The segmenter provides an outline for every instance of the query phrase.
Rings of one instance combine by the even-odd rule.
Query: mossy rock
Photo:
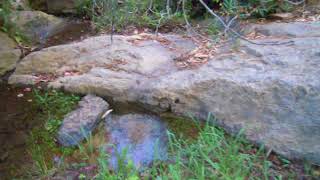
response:
[[[17,45],[14,40],[13,40],[6,34],[2,32],[0,32],[0,45],[1,43],[0,50],[0,76],[4,75],[7,72],[14,69],[18,60],[19,60],[21,55],[21,51],[15,47],[17,46]]]
[[[45,0],[29,0],[29,3],[32,9],[37,10],[46,11],[47,9],[47,1]]]
[[[44,43],[48,37],[52,35],[60,29],[64,27],[65,23],[63,19],[50,15],[40,11],[18,11],[14,13],[10,16],[10,21],[14,23],[14,25],[20,32],[22,34],[28,39],[31,41],[32,40],[31,44],[33,44]]]

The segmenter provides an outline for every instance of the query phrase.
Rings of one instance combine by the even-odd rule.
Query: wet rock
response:
[[[46,0],[28,0],[30,5],[32,9],[42,11],[46,11],[47,9],[47,5]]]
[[[66,13],[76,13],[76,10],[77,6],[81,4],[85,0],[63,0],[65,1],[57,0],[46,0],[47,4],[48,12],[51,13],[57,14]]]
[[[31,8],[30,8],[28,0],[14,0],[16,1],[12,1],[11,4],[14,10],[31,10]]]
[[[11,15],[10,20],[14,23],[16,27],[21,33],[23,35],[33,44],[44,43],[47,38],[51,36],[58,31],[64,26],[66,22],[62,19],[45,13],[40,11],[16,11]]]
[[[138,43],[132,43],[127,40],[133,37],[115,36],[114,43],[111,47],[109,36],[101,36],[88,39],[78,43],[49,48],[29,55],[20,62],[15,72],[10,78],[9,83],[28,83],[23,81],[24,77],[29,77],[36,73],[55,74],[59,77],[48,84],[52,88],[62,88],[67,91],[84,94],[89,92],[108,97],[119,102],[133,102],[141,104],[152,111],[171,111],[180,115],[192,114],[200,119],[206,119],[209,112],[213,114],[218,118],[217,123],[231,133],[236,133],[243,129],[247,138],[258,144],[262,144],[280,154],[292,159],[298,158],[307,159],[314,163],[320,164],[320,111],[319,107],[320,101],[320,44],[319,23],[275,23],[267,24],[261,29],[268,29],[266,35],[273,35],[263,40],[254,40],[258,42],[272,41],[289,43],[276,46],[271,45],[261,46],[241,42],[236,52],[217,53],[210,61],[199,68],[180,70],[175,66],[174,58],[192,50],[180,45],[180,49],[169,48],[176,47],[174,42],[162,44],[156,41],[145,40]],[[64,71],[77,70],[81,72],[72,76],[63,76]]]
[[[127,152],[126,157],[127,155],[126,161],[132,160],[134,164],[138,169],[142,169],[150,165],[153,161],[158,160],[167,160],[167,142],[168,142],[165,125],[161,121],[158,117],[150,115],[134,114],[126,114],[128,115],[117,116],[113,115],[106,118],[106,127],[107,131],[108,143],[113,144],[115,148],[107,148],[111,156],[109,163],[113,169],[117,169],[118,165],[118,161],[119,157],[122,158],[121,155],[125,150]]]
[[[2,32],[0,32],[0,45],[1,43],[0,50],[0,77],[6,73],[7,72],[14,69],[18,60],[20,59],[21,53],[20,49],[17,48],[17,43],[16,45],[15,41],[8,37],[8,35]]]
[[[101,117],[109,107],[108,103],[101,98],[93,95],[87,95],[80,101],[77,109],[73,111],[66,115],[60,128],[57,137],[59,143],[64,146],[72,146],[76,145],[83,140],[95,129],[101,118]]]

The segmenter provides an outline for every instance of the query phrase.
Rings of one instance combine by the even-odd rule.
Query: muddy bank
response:
[[[35,109],[33,109],[31,93],[23,91],[25,89],[19,89],[10,87],[0,83],[0,145],[1,143],[0,152],[0,177],[6,179],[6,177],[11,177],[16,171],[18,169],[31,160],[27,157],[27,148],[26,144],[28,137],[28,135],[32,128],[36,126],[39,122],[34,119],[36,113]]]

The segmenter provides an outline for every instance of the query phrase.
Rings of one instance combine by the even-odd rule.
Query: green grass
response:
[[[274,156],[281,164],[276,165],[267,156],[263,148],[259,149],[250,143],[240,134],[237,136],[231,136],[227,134],[220,128],[204,123],[200,123],[169,115],[163,115],[162,117],[168,124],[169,148],[170,162],[154,162],[152,166],[142,171],[137,170],[131,161],[125,163],[126,155],[125,149],[119,156],[119,171],[116,173],[108,168],[108,158],[109,156],[101,145],[105,142],[103,130],[87,137],[85,141],[76,148],[65,148],[58,146],[54,139],[55,135],[64,115],[72,110],[80,99],[80,97],[55,91],[42,92],[34,91],[34,97],[35,105],[39,112],[38,117],[43,121],[42,126],[34,128],[30,137],[28,152],[33,160],[33,164],[31,168],[26,168],[27,172],[25,179],[31,179],[40,178],[44,179],[53,177],[54,175],[63,173],[66,169],[80,172],[78,179],[118,180],[123,179],[133,180],[140,179],[172,179],[176,180],[185,179],[221,179],[225,180],[238,179],[296,179],[299,175],[297,170],[293,168],[292,163],[284,158]],[[316,177],[314,169],[307,164],[304,169],[306,174],[310,177]],[[81,172],[80,168],[93,166],[97,167],[89,174]],[[60,164],[53,161],[54,155],[60,158]]]
[[[171,10],[176,6],[171,6],[167,12],[165,1],[154,0],[152,4],[147,0],[138,1],[134,0],[129,0],[124,3],[120,4],[114,0],[107,1],[103,0],[95,0],[97,1],[88,0],[82,1],[78,1],[77,8],[78,15],[81,16],[86,17],[92,20],[98,29],[112,29],[119,32],[125,30],[126,27],[130,26],[134,26],[138,28],[143,28],[147,27],[157,29],[163,26],[168,25],[174,24],[175,25],[183,22],[183,20],[181,12]]]
[[[37,117],[33,117],[41,121],[40,126],[34,128],[31,133],[30,137],[28,141],[28,151],[34,163],[33,170],[29,172],[34,176],[47,176],[51,174],[55,169],[53,159],[53,155],[57,154],[65,156],[71,154],[74,150],[71,148],[62,148],[57,145],[54,138],[59,127],[63,120],[63,116],[72,110],[80,99],[79,96],[65,94],[61,92],[54,91],[42,92],[37,90],[33,90],[34,98],[33,98],[35,109],[39,112]]]
[[[186,25],[183,16],[183,12],[186,12],[186,16],[195,19],[202,19],[209,15],[212,19],[212,17],[203,7],[200,2],[185,0],[185,10],[182,9],[182,1],[170,0],[169,6],[167,6],[167,1],[155,0],[149,1],[151,0],[128,0],[123,3],[119,3],[115,0],[77,0],[77,10],[78,16],[85,17],[92,20],[98,29],[112,29],[118,32],[125,30],[129,26],[134,26],[138,28],[144,28],[148,27],[157,31],[162,27],[170,27],[173,29],[179,25]],[[294,8],[288,3],[275,0],[251,0],[244,1],[232,0],[213,0],[208,5],[215,3],[216,5],[214,11],[218,14],[222,16],[245,18],[251,17],[258,18],[267,18],[271,13],[292,11]],[[211,33],[217,34],[215,24],[211,24],[208,30]]]
[[[257,172],[263,172],[269,169],[260,169],[255,167],[255,162],[259,154],[252,155],[241,151],[245,148],[250,148],[244,146],[244,142],[241,136],[233,138],[228,138],[222,130],[207,124],[201,129],[198,137],[195,142],[191,143],[191,144],[181,139],[177,139],[174,134],[170,134],[170,151],[174,154],[176,154],[176,163],[168,165],[169,172],[164,174],[163,176],[167,176],[171,179],[182,179],[186,178],[191,179],[244,179],[253,175]],[[264,164],[266,162],[262,161],[258,163]]]
[[[19,44],[24,43],[26,44],[29,43],[29,39],[23,35],[23,34],[19,29],[14,22],[12,22],[10,18],[12,13],[13,13],[12,8],[11,1],[9,0],[2,0],[4,1],[0,2],[0,30],[6,33]]]

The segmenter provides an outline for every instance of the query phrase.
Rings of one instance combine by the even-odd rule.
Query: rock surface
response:
[[[10,79],[10,84],[21,84],[36,83],[39,79],[38,74],[54,74],[56,78],[50,82],[49,86],[77,93],[93,93],[111,98],[115,101],[140,103],[152,111],[171,111],[177,114],[185,115],[190,113],[201,119],[206,119],[209,112],[215,115],[218,119],[217,123],[233,134],[243,128],[248,139],[262,144],[278,153],[292,159],[299,158],[307,159],[316,164],[320,164],[320,67],[320,45],[319,22],[312,23],[295,23],[291,24],[281,23],[276,24],[272,23],[259,28],[266,31],[265,35],[275,35],[261,39],[257,39],[256,42],[274,41],[279,42],[291,42],[280,45],[255,45],[242,42],[236,50],[215,54],[209,62],[196,69],[178,69],[175,65],[174,58],[191,51],[195,47],[191,40],[174,36],[166,37],[167,41],[144,40],[136,42],[131,40],[140,38],[116,36],[111,47],[109,36],[102,36],[88,39],[78,43],[53,47],[31,54],[23,59]]]
[[[42,43],[50,36],[51,36],[55,33],[61,29],[62,29],[66,22],[62,19],[45,13],[40,11],[16,11],[11,15],[10,19],[21,33],[23,35],[33,44]]]
[[[79,142],[83,140],[95,129],[101,118],[101,117],[106,111],[109,107],[109,104],[101,98],[93,95],[86,95],[79,103],[79,107],[75,110],[66,115],[60,128],[58,132],[57,138],[59,143],[64,146],[73,146],[78,145]]]
[[[167,160],[167,146],[168,140],[166,132],[166,128],[159,118],[154,116],[149,115],[135,114],[128,114],[120,116],[113,115],[106,118],[106,127],[107,131],[108,143],[113,144],[116,148],[107,148],[111,156],[109,160],[110,167],[117,170],[119,156],[125,151],[127,151],[127,160],[132,160],[136,168],[142,169],[148,166],[155,160]]]
[[[19,59],[20,59],[21,53],[20,49],[17,48],[17,43],[16,45],[15,41],[8,37],[8,35],[2,32],[0,32],[0,45],[1,43],[0,50],[0,77],[6,73],[7,72],[14,69]]]
[[[76,11],[77,5],[81,3],[82,0],[63,0],[65,1],[57,0],[46,0],[47,4],[48,12],[51,13],[59,14],[62,13],[75,13]]]
[[[320,35],[320,26],[319,22],[308,23],[302,22],[295,22],[291,23],[270,23],[266,25],[257,25],[253,27],[255,27],[255,31],[262,34],[267,36],[280,37],[319,37]]]

